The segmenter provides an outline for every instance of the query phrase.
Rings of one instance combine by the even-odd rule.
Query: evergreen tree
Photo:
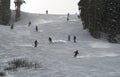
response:
[[[80,0],[78,4],[79,8],[80,12],[81,11],[80,15],[83,25],[84,29],[88,29],[91,35],[96,38],[100,38],[101,37],[101,33],[106,33],[108,36],[108,41],[113,42],[117,42],[116,38],[118,37],[116,36],[120,34],[120,25],[119,27],[120,23],[119,21],[120,19],[120,1],[118,0]]]

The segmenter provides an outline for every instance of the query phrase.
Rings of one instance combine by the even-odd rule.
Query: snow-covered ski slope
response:
[[[14,23],[14,25],[15,25],[13,30],[11,30],[9,26],[0,26],[0,62],[1,70],[4,65],[6,65],[6,62],[17,58],[27,58],[33,61],[39,62],[42,65],[41,68],[35,69],[21,69],[16,72],[11,73],[9,71],[6,77],[120,77],[120,45],[118,44],[112,44],[102,40],[92,38],[86,30],[83,30],[82,25],[80,21],[75,14],[70,16],[70,20],[68,23],[66,20],[66,15],[52,15],[36,14],[22,13],[21,21]],[[77,58],[73,58],[73,53],[75,50],[79,50],[79,54]],[[34,48],[34,41],[38,40],[39,43],[37,48]],[[48,39],[48,37],[52,37],[52,38],[54,42],[51,44],[49,44]],[[74,34],[77,38],[77,43],[73,43],[73,38]],[[35,26],[37,25],[39,29],[39,33],[35,31]],[[71,35],[71,41],[67,41],[68,34],[69,35]],[[32,22],[31,26],[27,26],[29,21],[31,21]]]

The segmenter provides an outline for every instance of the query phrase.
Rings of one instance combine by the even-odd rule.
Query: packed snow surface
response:
[[[41,64],[41,68],[35,69],[19,69],[18,71],[14,72],[8,72],[6,76],[7,77],[120,77],[120,45],[118,44],[113,44],[103,40],[95,39],[91,37],[88,31],[83,29],[81,21],[77,17],[77,15],[70,15],[70,21],[66,22],[66,15],[49,15],[39,14],[21,13],[22,16],[20,21],[14,23],[14,28],[12,31],[9,26],[0,26],[0,70],[1,68],[1,71],[8,61],[19,58],[26,58],[32,61],[35,61]],[[75,58],[73,57],[74,53],[75,50],[79,50],[79,55]],[[34,40],[38,40],[38,47],[34,47]],[[53,38],[53,43],[51,44],[49,43],[48,38],[49,37]],[[73,38],[74,34],[77,38],[77,42],[75,43],[73,42]],[[71,35],[71,41],[67,41],[68,35]],[[39,30],[39,32],[35,31],[35,26],[38,26]],[[27,26],[29,21],[31,21],[31,26]],[[13,22],[11,19],[11,23]]]

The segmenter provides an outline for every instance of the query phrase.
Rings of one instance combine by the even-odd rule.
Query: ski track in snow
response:
[[[0,65],[0,69],[4,69],[3,68],[2,66],[6,65],[7,61],[9,61],[16,58],[27,58],[33,61],[36,61],[41,63],[42,64],[42,68],[34,69],[21,69],[16,72],[8,72],[6,76],[7,77],[119,77],[120,75],[120,50],[120,45],[118,44],[113,44],[109,43],[106,41],[92,38],[88,32],[87,30],[83,30],[82,25],[80,21],[80,19],[78,19],[76,15],[72,15],[70,16],[70,20],[68,23],[66,20],[66,15],[50,15],[38,14],[22,13],[21,21],[15,23],[14,29],[12,30],[11,31],[9,26],[0,26]],[[75,50],[79,50],[79,54],[77,58],[73,58],[73,53]],[[38,39],[38,47],[34,49],[34,41]],[[54,43],[50,44],[50,42],[49,44],[48,37],[52,37]],[[73,43],[73,36],[76,35],[77,39],[77,43]],[[69,35],[71,35],[71,41],[67,41],[68,34]],[[39,29],[38,33],[35,30],[35,26],[37,25]],[[27,26],[29,21],[31,21],[32,22],[31,26]],[[11,19],[11,23],[13,22]]]

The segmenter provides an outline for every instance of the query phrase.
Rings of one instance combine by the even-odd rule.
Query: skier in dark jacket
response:
[[[11,31],[14,27],[14,24],[11,25]]]
[[[76,43],[76,36],[74,36],[74,37],[73,40],[74,38],[74,43]]]
[[[36,45],[33,47],[37,47],[38,43],[38,41],[36,39],[34,43]]]
[[[79,53],[77,49],[75,52],[74,50],[74,57],[78,57],[77,56]]]
[[[50,44],[51,42],[52,44],[52,38],[50,37],[48,39]]]
[[[68,12],[67,17],[67,21],[69,21],[69,18],[70,14]]]
[[[31,24],[31,21],[29,21],[28,26],[32,25]]]
[[[46,14],[48,14],[48,10],[46,10]]]
[[[67,17],[67,21],[69,21],[69,17]]]
[[[35,30],[38,32],[38,26],[36,26]]]
[[[70,13],[68,11],[67,17],[71,16],[70,15]]]

